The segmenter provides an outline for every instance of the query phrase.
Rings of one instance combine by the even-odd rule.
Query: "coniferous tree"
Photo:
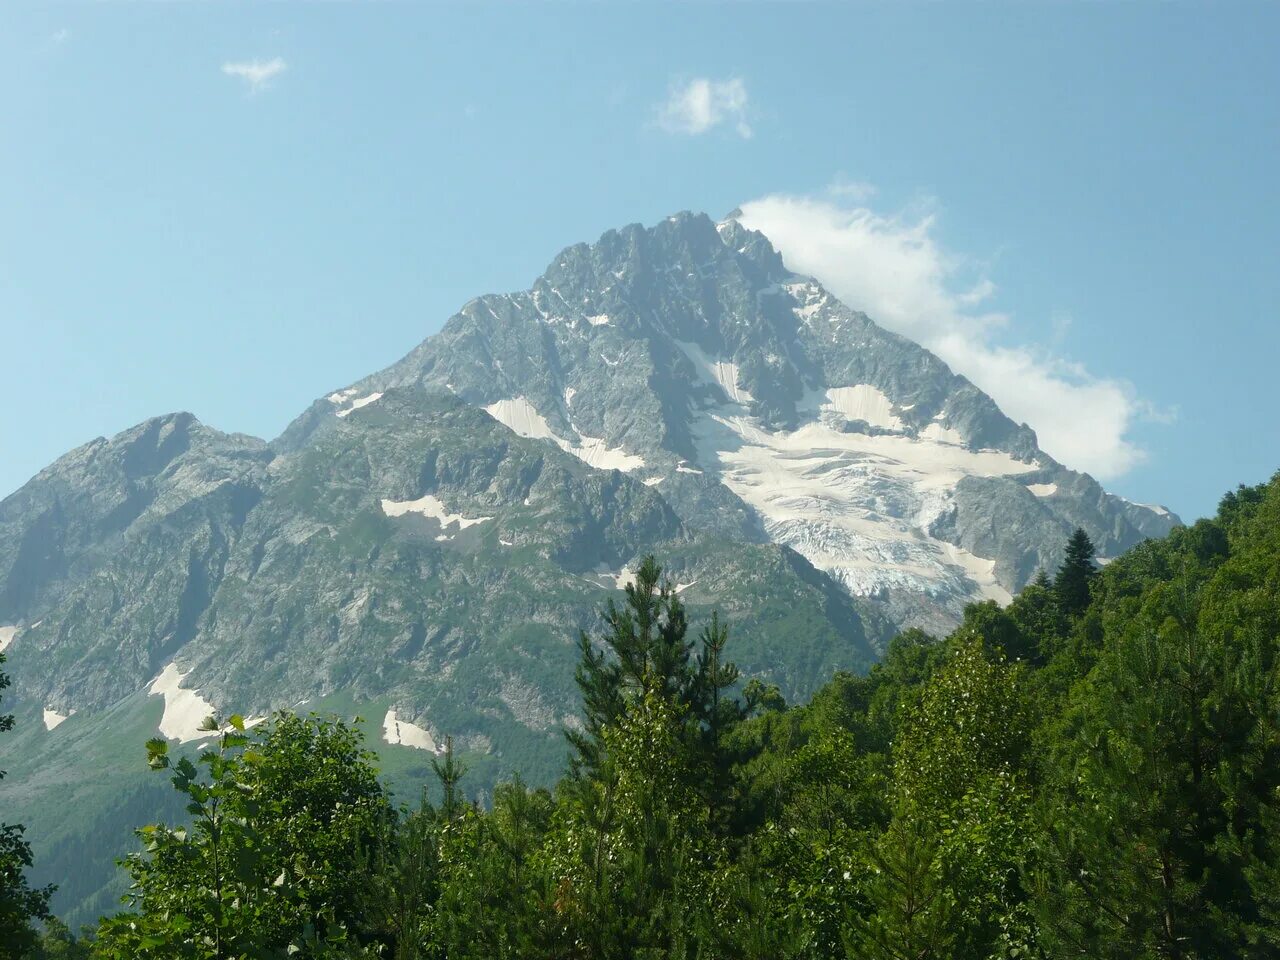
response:
[[[1130,595],[1117,588],[1114,615],[1107,619],[1098,663],[1072,693],[1059,736],[1048,740],[1052,749],[1044,816],[1046,840],[1039,896],[1043,929],[1061,951],[1103,957],[1217,958],[1273,956],[1278,846],[1275,831],[1280,811],[1280,715],[1277,711],[1280,605],[1274,588],[1280,573],[1280,486],[1274,484],[1269,499],[1241,495],[1219,517],[1229,523],[1226,540],[1211,535],[1208,523],[1175,534],[1163,560],[1137,552],[1133,563],[1160,576]],[[1124,566],[1115,573],[1120,586],[1135,573]],[[1228,560],[1213,543],[1234,542]]]
[[[940,861],[939,833],[936,825],[906,809],[901,812],[869,851],[870,872],[862,892],[871,910],[865,919],[855,918],[844,931],[844,949],[852,960],[949,960],[955,937],[953,919],[954,903]]]
[[[691,662],[692,644],[686,640],[687,622],[683,606],[652,555],[643,560],[632,583],[626,586],[626,602],[620,606],[609,600],[604,617],[607,629],[598,646],[585,632],[579,637],[580,661],[574,678],[583,696],[583,728],[565,731],[575,752],[571,762],[574,772],[597,773],[601,768],[604,731],[620,722],[630,697],[634,697],[649,678],[659,696],[688,704],[705,691]]]
[[[732,756],[725,748],[726,740],[746,715],[743,703],[727,694],[739,679],[738,667],[724,656],[729,636],[728,627],[720,621],[718,613],[713,612],[711,622],[702,630],[696,671],[697,695],[691,707],[699,711],[702,728],[700,745],[701,761],[706,768],[705,791],[712,828],[722,831],[726,829],[732,801]]]
[[[426,955],[424,924],[439,895],[440,869],[435,814],[424,787],[418,809],[396,817],[387,817],[388,839],[382,846],[366,902],[370,913],[377,917],[373,925],[382,932],[390,960],[422,960]]]
[[[1058,571],[1054,581],[1054,587],[1059,608],[1066,617],[1079,617],[1089,605],[1090,587],[1097,570],[1095,559],[1096,549],[1090,537],[1082,528],[1077,528],[1067,542],[1064,560]]]
[[[431,767],[441,786],[442,795],[441,814],[446,822],[458,816],[464,806],[460,791],[459,785],[466,772],[465,767],[455,756],[452,736],[446,736],[443,759],[431,758]]]

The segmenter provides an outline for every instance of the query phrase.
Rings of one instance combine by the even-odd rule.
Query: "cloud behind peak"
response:
[[[971,261],[944,250],[936,237],[936,214],[882,214],[860,202],[871,193],[864,189],[856,197],[839,191],[829,196],[771,195],[742,204],[740,222],[767,235],[791,269],[814,276],[850,307],[866,312],[874,321],[927,347],[989,395],[1011,418],[1035,428],[1042,448],[1067,466],[1110,480],[1143,462],[1146,452],[1128,436],[1136,420],[1148,416],[1149,408],[1127,381],[1092,376],[1085,367],[1044,344],[1017,343],[1014,319],[990,306],[997,287],[986,275],[973,276]]]

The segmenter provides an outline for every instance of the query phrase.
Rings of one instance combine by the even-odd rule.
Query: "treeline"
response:
[[[1140,546],[1098,570],[1087,536],[1073,535],[1062,568],[1027,587],[1007,608],[976,603],[946,639],[905,631],[868,676],[838,675],[806,705],[787,707],[774,687],[736,676],[729,630],[714,618],[695,635],[654,561],[644,563],[624,602],[605,610],[603,635],[581,640],[582,723],[570,731],[570,768],[552,792],[515,782],[498,787],[484,809],[468,799],[465,772],[449,748],[434,764],[438,785],[414,810],[394,808],[354,730],[337,721],[279,714],[267,729],[246,734],[238,717],[197,760],[171,757],[163,740],[148,743],[150,765],[167,774],[188,802],[189,824],[141,829],[143,849],[124,862],[134,884],[127,906],[78,943],[56,926],[30,954],[37,957],[154,958],[384,957],[391,958],[853,958],[879,960],[966,958],[1267,958],[1280,951],[1280,479],[1227,495],[1215,517]]]

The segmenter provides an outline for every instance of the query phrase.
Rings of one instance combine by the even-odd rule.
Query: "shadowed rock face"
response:
[[[1041,569],[1054,567],[1069,531],[1082,525],[1106,556],[1171,528],[1176,517],[1120,500],[1040,452],[1033,431],[1006,418],[988,397],[931,354],[838,301],[813,280],[789,272],[766,238],[731,221],[681,213],[649,229],[633,225],[563,251],[527,292],[478,297],[397,364],[317,400],[273,443],[216,432],[185,413],[159,418],[70,452],[0,504],[0,612],[23,709],[55,711],[71,732],[166,673],[219,709],[250,714],[336,694],[395,703],[395,728],[422,730],[421,742],[451,734],[475,749],[510,752],[509,758],[560,751],[557,727],[573,714],[573,640],[644,553],[658,553],[696,614],[718,606],[735,626],[735,657],[748,672],[775,678],[790,696],[806,695],[834,669],[868,664],[896,626],[950,627],[974,598],[1006,599]]]

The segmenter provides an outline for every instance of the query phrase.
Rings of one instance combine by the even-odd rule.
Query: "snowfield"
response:
[[[429,731],[407,721],[399,720],[396,709],[392,708],[388,710],[384,718],[383,729],[383,740],[389,744],[397,744],[437,753],[441,752]]]
[[[562,449],[591,466],[598,469],[628,472],[645,467],[645,461],[618,448],[610,447],[604,439],[591,437],[576,430],[579,440],[575,442],[559,436],[553,431],[546,420],[524,396],[518,396],[483,407],[492,417],[522,437],[550,440]],[[566,408],[572,397],[572,392],[566,392]]]
[[[191,671],[184,673],[171,661],[149,685],[148,694],[164,697],[164,711],[159,726],[159,732],[168,739],[184,743],[209,737],[212,732],[198,729],[208,717],[217,713],[213,705],[199,695],[198,691],[181,688],[181,682]]]

